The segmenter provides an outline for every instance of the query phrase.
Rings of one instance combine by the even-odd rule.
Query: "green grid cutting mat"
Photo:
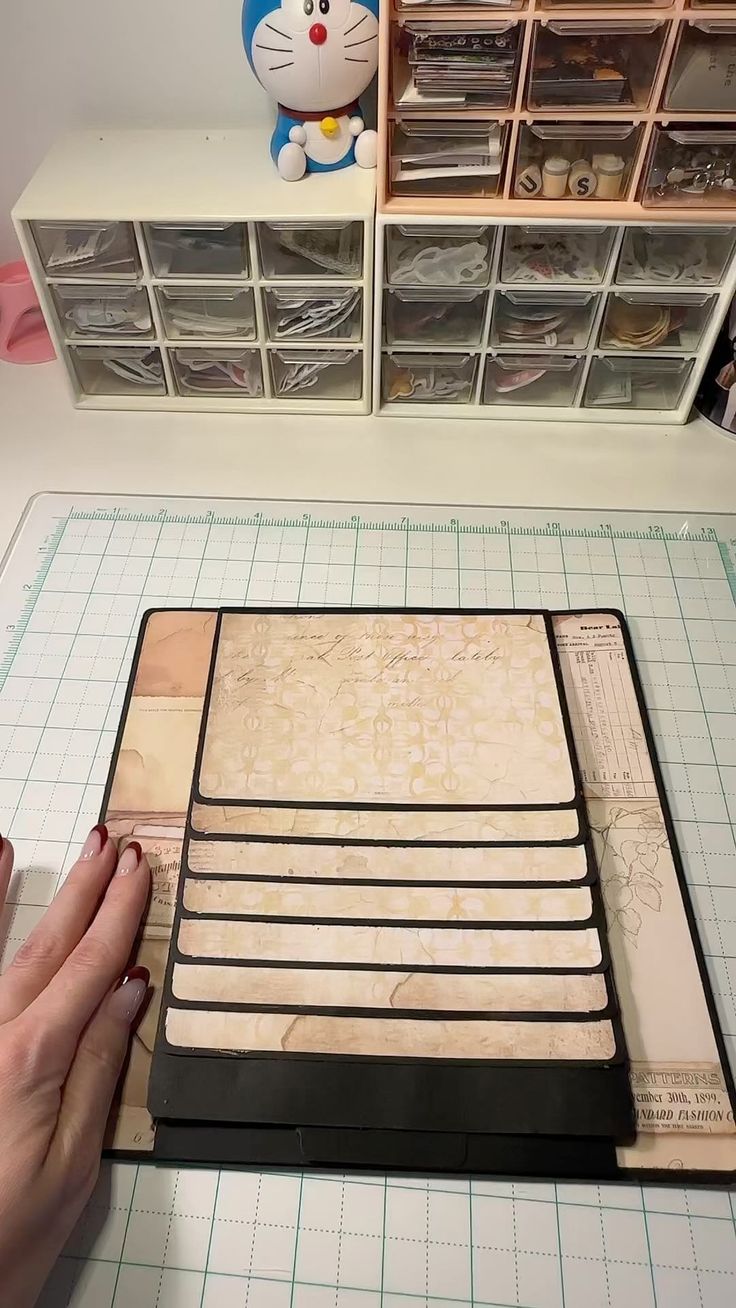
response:
[[[0,807],[0,827],[16,844],[19,868],[0,927],[6,960],[38,919],[97,817],[141,614],[147,607],[236,604],[618,607],[627,613],[732,1063],[736,1048],[736,516],[348,504],[55,497],[34,500],[7,556],[0,584]],[[228,1172],[106,1165],[96,1194],[45,1294],[43,1308],[465,1308],[732,1308],[736,1300],[736,1205],[726,1191]]]

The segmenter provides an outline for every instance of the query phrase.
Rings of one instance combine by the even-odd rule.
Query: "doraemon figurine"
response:
[[[375,131],[366,130],[358,99],[376,74],[378,59],[378,0],[245,0],[243,12],[243,39],[250,64],[261,85],[278,101],[278,116],[270,150],[281,177],[293,182],[306,173],[338,170],[357,162],[362,168],[376,167],[377,143]]]

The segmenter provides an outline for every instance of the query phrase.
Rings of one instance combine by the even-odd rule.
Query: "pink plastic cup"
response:
[[[20,364],[31,364],[47,362],[55,358],[55,352],[27,266],[23,259],[0,267],[0,360]]]

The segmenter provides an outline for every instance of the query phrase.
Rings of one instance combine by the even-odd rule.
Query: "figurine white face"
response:
[[[356,0],[282,0],[281,5],[270,10],[255,27],[250,50],[250,61],[261,84],[276,101],[288,108],[310,112],[329,111],[353,103],[367,87],[376,73],[378,60],[378,21],[372,10]]]

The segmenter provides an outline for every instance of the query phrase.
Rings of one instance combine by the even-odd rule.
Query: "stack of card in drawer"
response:
[[[613,1145],[633,1137],[633,1112],[626,1055],[600,892],[551,619],[545,612],[285,611],[221,610],[218,618],[200,736],[149,1105],[165,1130],[185,1121],[228,1133],[233,1160],[358,1165],[533,1170],[595,1175]]]

